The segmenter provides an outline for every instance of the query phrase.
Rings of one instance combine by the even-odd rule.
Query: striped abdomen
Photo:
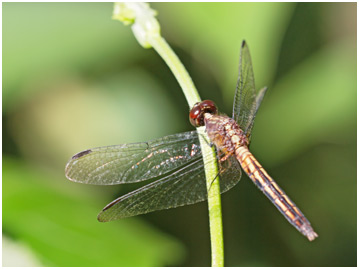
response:
[[[249,177],[257,186],[271,201],[286,218],[289,222],[311,241],[315,239],[318,235],[314,231],[309,222],[298,208],[289,198],[284,192],[274,181],[267,173],[255,158],[246,146],[241,146],[236,149],[236,156],[243,169]]]

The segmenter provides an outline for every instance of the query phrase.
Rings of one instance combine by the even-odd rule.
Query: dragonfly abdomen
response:
[[[298,208],[289,198],[279,186],[274,181],[268,174],[256,159],[246,146],[242,146],[235,149],[236,157],[239,162],[241,166],[248,176],[255,184],[269,199],[294,227],[296,228],[311,241],[317,237],[317,235],[312,228],[309,222],[303,214]]]

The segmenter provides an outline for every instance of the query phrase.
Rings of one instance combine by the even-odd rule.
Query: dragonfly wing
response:
[[[263,87],[258,93],[256,97],[256,107],[252,118],[249,125],[246,130],[245,132],[248,138],[250,138],[251,133],[253,126],[255,117],[259,107],[268,88],[267,87]]]
[[[158,139],[143,143],[136,143],[102,147],[95,148],[80,152],[72,157],[67,164],[65,170],[66,177],[72,181],[89,184],[106,185],[139,182],[165,174],[184,166],[190,162],[201,157],[201,150],[199,144],[198,135],[196,131],[192,131],[163,137]]]
[[[98,216],[98,221],[105,222],[147,213],[159,210],[167,209],[192,204],[203,201],[207,199],[207,191],[202,158],[199,158],[181,169],[171,174],[134,191],[120,197],[109,204],[102,210]],[[227,191],[235,185],[239,181],[241,174],[238,163],[235,159],[231,157],[231,162],[225,161],[226,165],[221,167],[220,180],[221,192]]]
[[[238,183],[240,179],[242,174],[240,165],[236,158],[234,156],[230,156],[227,160],[223,162],[219,162],[220,183],[221,194],[227,191],[233,187]]]
[[[256,112],[260,104],[266,90],[266,88],[262,89],[257,93],[255,86],[253,69],[249,48],[244,40],[242,43],[240,58],[239,69],[239,74],[233,107],[233,114],[232,116],[243,130],[247,136],[250,136],[250,132],[252,127]]]

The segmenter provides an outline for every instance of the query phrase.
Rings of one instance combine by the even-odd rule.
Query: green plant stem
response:
[[[200,127],[198,131],[202,135],[199,135],[200,142],[205,165],[206,182],[208,193],[208,198],[209,220],[210,229],[212,266],[217,267],[224,266],[223,234],[222,219],[221,205],[220,186],[218,176],[213,182],[213,180],[218,174],[218,169],[215,151],[214,148],[208,145],[209,138],[204,131],[204,127]],[[151,44],[168,65],[178,81],[184,93],[190,108],[197,102],[201,101],[197,91],[190,76],[177,56],[172,50],[165,40],[160,36],[153,38]]]
[[[151,44],[157,52],[163,59],[169,67],[179,83],[183,91],[189,105],[189,107],[193,107],[194,104],[201,101],[200,97],[197,91],[191,78],[183,65],[177,56],[165,40],[165,39],[160,36],[156,36],[150,40],[152,40]]]
[[[218,169],[216,155],[213,147],[208,146],[208,136],[205,137],[201,135],[199,135],[200,142],[203,156],[206,156],[204,160],[205,164],[206,184],[208,192],[209,225],[210,225],[211,250],[212,264],[213,267],[224,267],[224,256],[223,237],[222,216],[221,205],[220,186],[218,176]],[[213,182],[213,180],[216,176],[216,178]]]
[[[200,97],[190,76],[177,56],[170,47],[160,33],[160,26],[155,17],[156,11],[151,9],[147,3],[124,3],[118,2],[114,4],[113,19],[121,21],[126,25],[132,25],[132,30],[136,38],[141,45],[146,48],[153,47],[164,60],[169,67],[179,83],[184,93],[190,108],[196,103],[201,101]],[[212,266],[218,267],[224,265],[223,237],[222,218],[221,205],[220,186],[218,178],[218,169],[215,151],[214,147],[210,147],[208,142],[209,138],[204,130],[204,127],[197,128],[202,151],[206,178],[206,184],[208,192],[209,223],[210,227],[210,234],[212,258]]]

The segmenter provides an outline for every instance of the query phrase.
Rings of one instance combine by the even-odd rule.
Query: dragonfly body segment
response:
[[[318,235],[314,231],[309,222],[303,214],[298,208],[277,184],[268,174],[256,159],[246,146],[242,146],[237,148],[235,153],[237,159],[241,165],[242,168],[248,176],[254,183],[267,197],[277,208],[293,226],[311,241],[315,239]]]

